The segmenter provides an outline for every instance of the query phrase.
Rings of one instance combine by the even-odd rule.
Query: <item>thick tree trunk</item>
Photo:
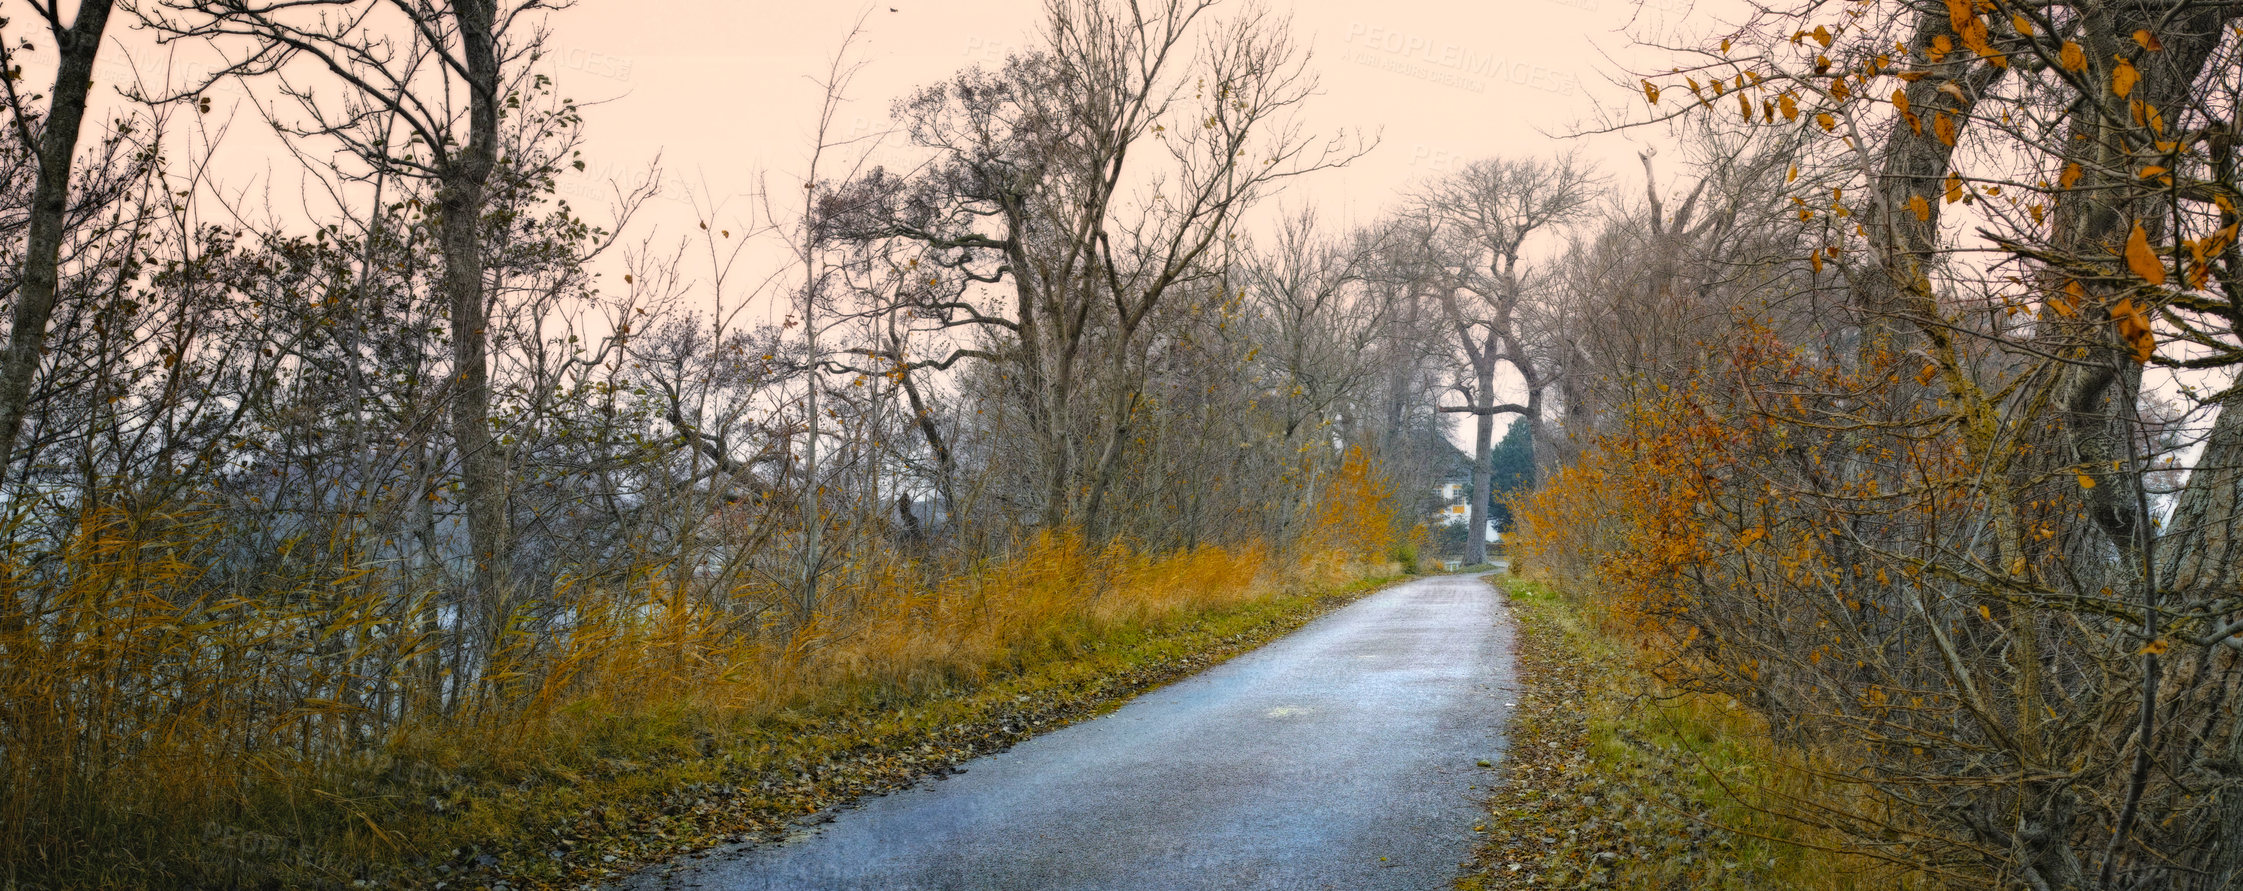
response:
[[[7,354],[0,361],[0,468],[11,464],[29,408],[32,387],[40,368],[48,326],[58,297],[60,252],[64,236],[73,163],[91,85],[93,68],[113,5],[111,0],[87,0],[80,7],[71,27],[57,37],[59,59],[48,112],[35,150],[39,167],[28,222],[28,236]]]
[[[1474,412],[1475,435],[1471,474],[1471,500],[1468,511],[1468,525],[1463,562],[1469,566],[1487,561],[1486,536],[1492,484],[1490,462],[1494,421],[1494,364],[1492,359],[1478,363]]]
[[[446,167],[440,182],[440,241],[445,260],[442,281],[450,309],[454,372],[450,402],[452,430],[457,448],[468,523],[475,599],[483,620],[486,652],[497,653],[512,609],[507,582],[508,521],[504,459],[490,428],[489,319],[485,290],[481,220],[496,153],[500,72],[494,36],[495,4],[490,0],[460,0],[454,6],[469,83],[470,115],[468,139]]]

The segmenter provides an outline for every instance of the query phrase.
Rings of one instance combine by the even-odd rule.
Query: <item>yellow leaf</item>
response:
[[[2153,34],[2145,29],[2134,32],[2133,39],[2147,51],[2156,52],[2162,50],[2162,42]]]
[[[1983,619],[1990,622],[1992,619],[1990,608],[1983,604],[1979,605],[1979,610]]]
[[[2166,271],[2161,261],[2148,243],[2146,233],[2138,221],[2130,232],[2125,248],[2125,258],[2130,270],[2153,286],[2162,286],[2166,279]]]
[[[1779,97],[1779,109],[1787,121],[1795,121],[1799,113],[1795,102],[1791,93],[1787,92]]]
[[[1950,173],[1947,178],[1945,185],[1944,200],[1951,204],[1961,201],[1964,195],[1964,187],[1958,175]]]
[[[1812,37],[1824,48],[1829,48],[1833,43],[1833,37],[1830,31],[1824,26],[1818,25],[1812,33]]]
[[[1815,119],[1818,125],[1827,132],[1834,131],[1836,122],[1833,116],[1827,112],[1817,113]]]
[[[2153,641],[2143,647],[2138,653],[2144,655],[2161,655],[2167,652],[2170,647],[2169,641],[2161,638]]]
[[[1944,145],[1955,146],[1957,137],[1954,119],[1948,114],[1941,112],[1935,117],[1934,124],[1935,134]]]
[[[2130,108],[2134,121],[2138,124],[2148,127],[2161,135],[2165,129],[2165,123],[2160,112],[2151,104],[2139,99],[2130,100]]]
[[[1799,174],[1798,168],[1795,164],[1790,166],[1787,176],[1787,184],[1795,182]]]
[[[1753,116],[1753,108],[1750,100],[1746,93],[1738,91],[1737,95],[1741,114],[1744,119],[1749,122]]]
[[[2142,178],[2146,179],[2162,175],[2168,172],[2168,168],[2161,166],[2154,165],[2143,168],[2138,175]]]
[[[1910,110],[1910,102],[1904,89],[1896,89],[1892,95],[1892,101],[1895,108],[1901,115],[1907,115]]]
[[[2095,480],[2089,475],[2083,472],[2077,474],[2077,482],[2081,489],[2086,490],[2095,488],[2096,484]]]
[[[1660,93],[1659,88],[1647,80],[1641,81],[1643,90],[1649,103],[1654,105],[1658,102]]]
[[[2154,330],[2144,310],[2130,298],[2122,298],[2113,305],[2111,313],[2116,332],[2129,344],[2133,358],[2140,363],[2146,363],[2154,356],[2155,344]]]
[[[2079,181],[2083,174],[2083,170],[2077,162],[2073,162],[2066,165],[2059,178],[2059,188],[2069,189]]]
[[[1908,204],[1910,209],[1920,221],[1929,222],[1931,215],[1931,209],[1929,203],[1920,195],[1910,196]]]
[[[2059,64],[2067,70],[2074,72],[2083,72],[2087,65],[2084,51],[2077,42],[2067,41],[2062,46],[2059,53]]]
[[[1819,274],[1822,272],[1824,264],[1820,251],[1810,254],[1810,265],[1813,272]]]
[[[2112,72],[2112,91],[2121,98],[2127,97],[2139,81],[2139,73],[2130,62],[2120,57]]]
[[[2033,32],[2033,25],[2030,19],[2020,13],[2012,15],[2012,26],[2022,35],[2030,36]]]

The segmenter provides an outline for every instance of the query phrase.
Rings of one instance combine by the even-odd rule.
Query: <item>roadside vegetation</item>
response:
[[[1508,726],[1509,749],[1485,819],[1475,827],[1485,839],[1456,887],[1462,890],[1580,888],[1853,891],[1942,887],[1913,867],[1836,850],[1843,835],[1783,817],[1791,804],[1849,792],[1822,777],[1817,755],[1778,744],[1757,714],[1722,695],[1680,690],[1658,676],[1663,647],[1597,619],[1594,603],[1542,581],[1499,575],[1490,580],[1503,590],[1515,628],[1519,688]]]
[[[657,169],[600,181],[584,158],[599,127],[556,78],[546,26],[569,10],[541,0],[0,3],[0,296],[11,315],[0,367],[0,885],[13,888],[564,884],[730,835],[762,833],[829,803],[896,784],[1081,715],[1288,627],[1397,555],[1414,563],[1417,496],[1429,489],[1435,353],[1407,321],[1410,290],[1367,273],[1368,241],[1263,210],[1285,185],[1354,160],[1370,140],[1307,124],[1317,76],[1280,16],[1247,3],[1054,0],[1019,51],[876,102],[894,113],[880,140],[837,132],[865,35],[835,33],[805,154],[745,203],[683,192]],[[271,181],[215,182],[244,156],[275,161]],[[230,64],[161,65],[153,41]],[[665,232],[641,216],[653,204],[691,217]]]
[[[256,876],[289,884],[334,884],[341,865],[383,887],[566,888],[598,884],[679,854],[727,843],[771,841],[824,818],[836,805],[946,774],[968,760],[1112,709],[1136,694],[1198,672],[1277,637],[1378,587],[1397,567],[1353,564],[1336,555],[1304,566],[1275,566],[1260,554],[1228,554],[1212,548],[1173,560],[1116,566],[1126,555],[1085,555],[1071,542],[1028,551],[1029,565],[1006,564],[986,606],[1013,614],[1014,641],[995,645],[939,647],[867,640],[778,687],[705,677],[644,676],[572,705],[572,713],[506,750],[465,748],[454,738],[398,753],[421,784],[388,783],[385,797],[367,803],[369,820],[410,845],[353,834],[325,862],[217,851],[202,865],[216,875]],[[1035,602],[1062,592],[1087,593],[1096,604]]]

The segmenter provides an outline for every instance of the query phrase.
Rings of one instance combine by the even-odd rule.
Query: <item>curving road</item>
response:
[[[1135,700],[1107,716],[1055,731],[967,764],[965,773],[864,802],[823,826],[780,844],[735,846],[641,873],[622,885],[628,889],[978,889],[1445,889],[1473,845],[1472,823],[1494,773],[1477,763],[1500,761],[1511,683],[1509,627],[1492,587],[1475,577],[1447,576],[1414,581],[1365,598],[1256,651]]]

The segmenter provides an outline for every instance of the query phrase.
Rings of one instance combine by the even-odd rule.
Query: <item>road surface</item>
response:
[[[1509,629],[1494,591],[1477,577],[1442,576],[1403,584],[1326,615],[1288,636],[1198,675],[1139,697],[1109,715],[1058,730],[964,765],[966,772],[842,809],[833,821],[783,842],[728,847],[642,872],[620,886],[626,889],[880,889],[884,891],[1118,889],[1445,889],[1474,844],[1471,828],[1495,772],[1479,763],[1500,764],[1512,684]]]

